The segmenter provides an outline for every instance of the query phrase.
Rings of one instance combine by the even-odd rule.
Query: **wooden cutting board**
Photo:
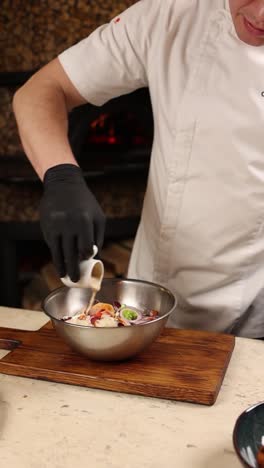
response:
[[[0,348],[12,350],[0,362],[0,372],[6,374],[87,387],[153,397],[210,405],[214,404],[222,384],[235,344],[234,336],[221,334],[187,330],[165,329],[156,342],[146,351],[131,360],[123,362],[107,363],[91,361],[71,351],[69,347],[61,341],[50,323],[36,332],[15,330],[6,328],[0,328]]]

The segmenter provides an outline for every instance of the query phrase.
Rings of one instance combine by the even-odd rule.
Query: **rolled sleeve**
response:
[[[148,86],[147,73],[148,50],[149,46],[148,27],[152,23],[156,13],[158,0],[141,0],[115,18],[109,23],[101,26],[86,38],[59,55],[60,62],[72,83],[87,102],[99,106],[111,99],[143,87]]]

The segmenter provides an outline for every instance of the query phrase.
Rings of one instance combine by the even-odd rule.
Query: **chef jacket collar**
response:
[[[224,5],[226,10],[231,14],[229,0],[224,0]]]

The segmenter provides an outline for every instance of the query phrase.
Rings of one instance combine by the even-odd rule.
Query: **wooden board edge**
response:
[[[229,365],[235,348],[236,341],[235,336],[231,335],[233,338],[234,339],[229,341],[232,345],[232,346],[229,351],[226,355],[226,361],[223,367],[222,372],[222,377],[219,381],[218,384],[215,389],[215,402],[214,400],[213,404],[215,403],[217,399],[223,384]]]
[[[84,388],[101,390],[140,396],[151,398],[157,398],[165,400],[199,404],[207,406],[211,406],[215,403],[217,396],[214,391],[208,391],[204,390],[200,392],[195,389],[183,389],[181,388],[163,387],[148,385],[147,387],[148,391],[146,393],[146,385],[137,383],[131,384],[129,390],[129,385],[125,382],[109,379],[99,380],[92,377],[86,376],[79,374],[71,374],[61,371],[55,371],[49,370],[49,375],[47,378],[47,371],[31,367],[20,365],[13,365],[0,360],[0,372],[7,375],[49,382],[71,385],[84,387]],[[164,394],[168,395],[165,398]]]

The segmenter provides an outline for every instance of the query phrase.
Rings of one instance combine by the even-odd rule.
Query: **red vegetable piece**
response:
[[[264,446],[262,446],[259,451],[257,455],[257,459],[258,465],[259,468],[264,468]]]
[[[96,325],[95,324],[96,321],[101,319],[103,312],[104,311],[99,311],[91,317],[91,321],[92,325]]]
[[[151,310],[149,314],[150,317],[157,317],[158,315],[158,311],[154,310]]]

